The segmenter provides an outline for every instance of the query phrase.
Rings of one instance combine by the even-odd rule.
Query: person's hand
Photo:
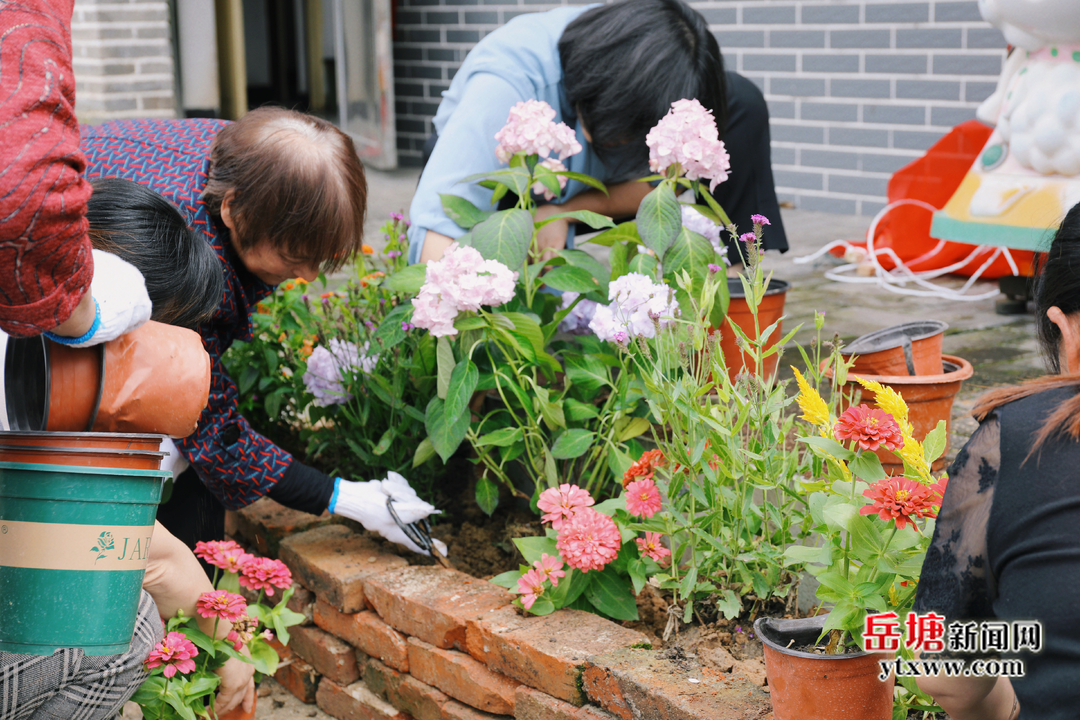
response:
[[[152,306],[142,275],[134,266],[115,255],[99,250],[93,250],[94,273],[89,292],[95,306],[95,320],[81,337],[65,337],[62,325],[59,332],[45,333],[52,341],[75,347],[85,347],[107,342],[128,333],[150,319]]]
[[[418,497],[405,478],[394,472],[389,472],[386,479],[363,482],[355,482],[336,477],[335,490],[329,508],[330,512],[358,521],[368,530],[377,533],[388,540],[425,555],[429,554],[410,540],[393,519],[387,507],[387,499],[392,498],[394,510],[402,522],[407,524],[416,522],[440,511]],[[446,555],[446,546],[440,540],[433,540],[440,552]]]
[[[215,714],[219,717],[229,712],[242,703],[245,712],[251,712],[255,701],[255,686],[253,677],[255,669],[252,664],[235,658],[229,658],[224,665],[214,672],[222,679],[218,688],[214,705]],[[245,654],[248,649],[244,648]]]
[[[547,261],[560,250],[565,248],[569,229],[569,220],[564,218],[555,220],[537,230],[537,253],[540,261]],[[534,218],[534,222],[540,222],[560,213],[566,212],[566,208],[555,204],[546,204],[538,207]]]

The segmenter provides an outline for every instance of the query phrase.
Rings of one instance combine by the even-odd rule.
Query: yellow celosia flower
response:
[[[886,387],[875,381],[870,381],[856,375],[854,379],[864,388],[874,393],[875,397],[875,402],[879,408],[893,416],[902,431],[910,427],[908,420],[908,408],[901,395],[891,388]]]
[[[798,403],[803,412],[802,418],[813,425],[820,426],[828,426],[830,422],[829,408],[827,404],[815,389],[810,386],[799,370],[792,366],[800,392],[797,398]]]

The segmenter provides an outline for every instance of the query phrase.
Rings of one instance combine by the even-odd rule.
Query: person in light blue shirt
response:
[[[459,195],[482,209],[491,207],[492,192],[473,182],[460,184],[462,177],[502,167],[495,155],[496,137],[515,103],[532,99],[546,101],[556,112],[556,120],[574,128],[583,151],[563,161],[569,170],[594,177],[607,183],[609,196],[571,179],[557,202],[539,206],[536,219],[572,210],[589,210],[617,218],[632,218],[650,186],[635,180],[649,174],[645,136],[679,98],[695,98],[713,112],[731,157],[731,177],[713,193],[739,227],[749,227],[751,213],[766,214],[773,224],[766,236],[766,248],[787,249],[771,174],[767,109],[760,91],[744,77],[725,72],[719,48],[703,17],[680,0],[621,0],[612,4],[562,8],[517,17],[484,38],[470,52],[445,93],[434,120],[435,135],[429,140],[430,151],[410,211],[410,263],[437,260],[454,239],[465,233],[443,212],[440,194]],[[563,219],[542,227],[537,238],[541,249],[561,249],[572,239],[573,228]]]

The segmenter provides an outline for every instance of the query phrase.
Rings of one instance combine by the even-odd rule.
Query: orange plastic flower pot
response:
[[[843,357],[848,360],[855,355],[855,363],[850,372],[854,374],[888,375],[893,376],[924,375],[934,375],[942,373],[942,348],[944,331],[949,327],[946,323],[934,320],[925,320],[905,323],[864,335],[845,347]]]
[[[744,294],[742,285],[738,278],[730,278],[728,282],[730,301],[727,315],[720,328],[720,345],[732,383],[737,375],[744,371],[771,376],[775,371],[779,357],[775,354],[764,359],[760,372],[752,356],[739,350],[736,332],[731,327],[731,323],[742,330],[745,335],[753,338],[757,337],[753,315]],[[773,279],[769,283],[766,293],[758,309],[758,325],[762,331],[781,318],[790,282]],[[769,338],[767,349],[774,347],[782,336],[782,322]]]
[[[825,621],[826,616],[789,620],[759,618],[754,625],[755,634],[762,641],[771,702],[776,720],[888,720],[892,719],[894,678],[891,674],[886,681],[879,680],[880,660],[888,659],[886,655],[862,652],[840,655],[820,655],[796,650],[789,646],[804,646],[816,643]]]
[[[934,471],[943,470],[946,464],[945,457],[948,452],[952,405],[964,381],[973,376],[973,367],[969,362],[956,356],[942,355],[943,372],[934,375],[912,376],[896,376],[849,373],[847,382],[843,389],[845,395],[853,395],[856,390],[861,390],[863,403],[876,405],[874,393],[863,388],[851,376],[858,375],[865,380],[874,381],[893,389],[903,398],[909,409],[909,420],[912,424],[915,438],[921,442],[930,431],[943,419],[946,424],[946,450],[933,466]],[[876,452],[886,472],[894,476],[903,474],[903,463],[890,451],[882,449]],[[842,403],[840,411],[846,410],[847,404]],[[825,373],[831,378],[831,370]]]
[[[153,451],[118,449],[54,447],[11,445],[0,445],[0,462],[54,465],[119,469],[158,470],[166,453]]]
[[[21,446],[75,448],[97,448],[123,450],[135,450],[158,451],[163,436],[156,434],[112,433],[44,432],[0,432],[0,446],[14,445]]]

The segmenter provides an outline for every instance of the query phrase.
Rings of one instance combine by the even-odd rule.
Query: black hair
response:
[[[93,193],[88,204],[89,233],[93,247],[116,255],[136,267],[143,276],[153,308],[151,320],[192,329],[210,319],[220,303],[225,288],[221,263],[210,244],[189,227],[180,212],[157,192],[136,182],[118,178],[104,178],[92,181]]]
[[[567,25],[558,44],[567,99],[591,137],[594,150],[616,175],[642,172],[647,167],[648,151],[644,141],[648,132],[668,112],[673,101],[694,98],[713,113],[722,137],[726,122],[726,92],[723,62],[718,44],[703,16],[679,0],[623,0],[588,10]]]
[[[1060,373],[1059,350],[1062,337],[1057,325],[1048,318],[1046,313],[1050,307],[1057,306],[1068,317],[1080,312],[1080,203],[1070,209],[1061,223],[1046,254],[1038,257],[1034,290],[1036,327],[1038,339],[1046,362],[1052,373]]]

